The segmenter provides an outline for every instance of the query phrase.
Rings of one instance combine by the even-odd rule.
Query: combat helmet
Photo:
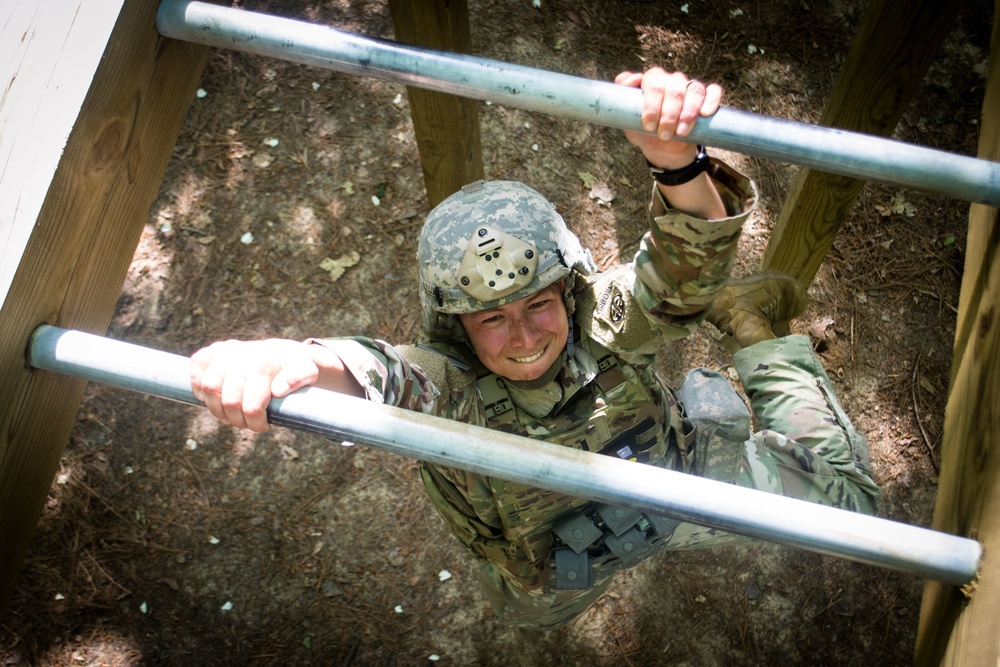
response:
[[[565,278],[563,296],[568,312],[572,313],[571,291],[577,274],[587,275],[596,270],[593,260],[550,202],[535,190],[521,183],[509,181],[476,181],[448,197],[430,212],[421,232],[417,251],[420,275],[420,296],[423,322],[421,340],[465,340],[465,334],[454,315],[495,308],[520,299]]]

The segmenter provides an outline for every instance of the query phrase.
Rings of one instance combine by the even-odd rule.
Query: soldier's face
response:
[[[565,348],[568,335],[567,313],[562,298],[562,281],[519,300],[494,309],[459,315],[459,319],[468,335],[478,357],[489,370],[505,378],[516,381],[527,381],[539,378],[554,364]]]

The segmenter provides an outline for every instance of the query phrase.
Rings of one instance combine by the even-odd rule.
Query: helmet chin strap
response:
[[[568,326],[568,331],[566,347],[566,352],[567,358],[572,359],[574,356],[574,323],[572,315],[567,314]]]

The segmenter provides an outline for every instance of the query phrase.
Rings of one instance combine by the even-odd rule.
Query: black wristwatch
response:
[[[688,182],[708,170],[711,164],[710,159],[704,146],[698,144],[698,152],[693,162],[682,168],[669,170],[655,166],[647,160],[651,176],[658,183],[668,186],[677,186]]]

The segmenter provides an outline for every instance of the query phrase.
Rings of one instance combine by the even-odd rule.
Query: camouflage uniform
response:
[[[661,342],[689,334],[729,276],[742,226],[757,198],[749,180],[716,161],[710,173],[731,217],[707,222],[668,208],[655,187],[650,212],[651,225],[632,264],[593,274],[581,259],[570,273],[564,297],[571,316],[570,343],[561,361],[541,380],[520,384],[492,374],[479,363],[453,318],[436,308],[449,298],[436,289],[424,305],[423,345],[395,347],[363,337],[323,341],[339,354],[373,400],[448,418],[848,509],[871,513],[879,491],[869,473],[866,442],[839,408],[829,380],[805,337],[793,336],[760,343],[738,353],[733,360],[762,431],[751,433],[751,414],[729,384],[717,373],[696,368],[676,392],[662,382],[650,366]],[[483,563],[482,583],[495,609],[506,620],[527,627],[547,629],[569,622],[604,591],[616,570],[635,565],[659,550],[711,547],[742,538],[718,531],[436,465],[424,464],[420,470],[431,500],[458,539]],[[452,313],[490,308],[520,297],[521,292],[485,305],[456,291]]]

